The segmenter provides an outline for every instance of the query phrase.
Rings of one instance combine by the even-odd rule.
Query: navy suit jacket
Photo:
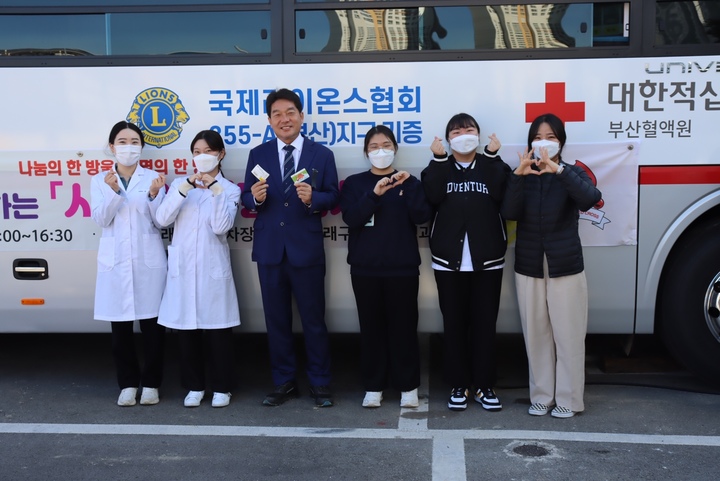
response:
[[[245,176],[245,181],[241,199],[242,203],[247,209],[258,212],[254,224],[254,235],[252,259],[259,264],[270,265],[277,265],[281,263],[285,252],[290,264],[296,267],[305,267],[325,263],[323,232],[320,212],[333,209],[339,201],[338,177],[334,156],[331,150],[305,137],[297,170],[307,169],[312,187],[311,207],[307,207],[298,197],[294,188],[290,189],[286,197],[283,189],[277,143],[277,139],[262,144],[250,150]],[[252,173],[256,165],[260,165],[269,174],[267,196],[263,203],[256,206],[251,190],[252,185],[258,181]]]

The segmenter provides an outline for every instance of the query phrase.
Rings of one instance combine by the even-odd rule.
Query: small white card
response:
[[[292,179],[294,183],[309,180],[310,176],[305,168],[302,169],[302,170],[291,175],[291,179]]]
[[[253,168],[251,172],[257,179],[261,181],[265,180],[269,177],[269,173],[267,172],[258,164]]]

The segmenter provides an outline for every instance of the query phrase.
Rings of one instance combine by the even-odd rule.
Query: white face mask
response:
[[[557,142],[549,140],[541,140],[537,141],[533,141],[531,145],[534,149],[534,158],[541,159],[540,148],[543,147],[547,149],[548,158],[553,159],[559,152],[560,148],[560,144]]]
[[[118,162],[119,163],[125,166],[133,166],[139,161],[142,149],[141,145],[135,145],[123,144],[121,145],[115,145],[114,148],[115,152],[115,156]]]
[[[374,151],[368,152],[368,157],[371,163],[375,168],[380,169],[386,169],[393,163],[395,152],[392,150],[379,149]]]
[[[461,154],[468,154],[476,151],[479,145],[479,139],[477,135],[468,134],[464,134],[456,137],[450,140],[450,146],[452,150]]]
[[[199,172],[204,173],[211,172],[219,163],[219,156],[207,154],[199,154],[193,158],[196,168]]]

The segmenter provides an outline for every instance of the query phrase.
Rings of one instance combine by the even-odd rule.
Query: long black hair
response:
[[[118,134],[123,130],[128,129],[132,130],[138,134],[140,138],[141,143],[141,147],[144,147],[145,145],[144,135],[138,126],[132,123],[125,121],[120,121],[113,126],[111,130],[109,135],[108,144],[113,145]]]
[[[205,130],[198,132],[191,142],[190,149],[191,153],[193,152],[194,146],[198,140],[204,140],[213,151],[225,154],[222,159],[220,159],[218,164],[219,170],[222,173],[221,165],[226,153],[224,142],[220,134],[213,130]]]
[[[547,123],[560,143],[559,156],[566,142],[567,136],[563,121],[555,115],[551,113],[547,113],[539,116],[531,123],[528,133],[528,151],[532,149],[532,142],[534,141],[541,124]]]

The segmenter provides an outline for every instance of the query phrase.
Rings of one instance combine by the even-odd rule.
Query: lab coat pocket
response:
[[[210,252],[211,254],[209,261],[210,275],[213,279],[226,279],[231,277],[232,273],[229,255],[229,248],[226,244],[219,242],[210,244],[212,248]]]
[[[97,263],[99,272],[106,272],[112,270],[115,264],[115,241],[114,237],[101,237],[98,250]]]
[[[178,256],[179,254],[178,249],[171,245],[168,248],[168,276],[175,278],[179,277],[179,260]]]
[[[141,197],[142,201],[137,201],[137,196],[133,199],[135,200],[134,207],[141,217],[146,220],[152,226],[153,221],[151,212],[146,197]]]
[[[165,268],[167,261],[166,255],[161,237],[159,234],[143,234],[143,241],[144,261],[146,266],[152,268]]]

